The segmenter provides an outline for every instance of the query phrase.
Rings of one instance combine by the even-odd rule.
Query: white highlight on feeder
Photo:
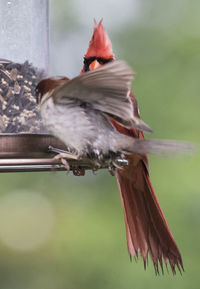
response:
[[[12,192],[4,196],[0,197],[0,238],[3,243],[7,246],[15,250],[24,251],[33,250],[47,241],[51,234],[52,229],[55,217],[53,208],[49,200],[44,196],[40,194],[35,192],[23,191]]]

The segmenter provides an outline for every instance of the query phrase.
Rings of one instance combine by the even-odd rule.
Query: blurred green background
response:
[[[0,174],[1,191],[0,205],[0,289],[27,289],[102,288],[106,289],[117,288],[177,288],[199,288],[200,280],[200,193],[199,182],[200,153],[196,152],[193,156],[171,159],[150,157],[151,179],[162,208],[181,251],[185,268],[184,276],[168,274],[156,277],[150,258],[148,268],[144,272],[142,260],[130,262],[126,246],[124,222],[118,189],[115,178],[110,176],[107,171],[99,171],[96,176],[89,172],[83,177],[75,177],[64,172],[49,173]],[[154,134],[148,137],[184,140],[200,143],[199,120],[200,100],[199,96],[200,86],[200,2],[195,0],[123,0],[87,1],[75,0],[52,0],[50,4],[51,58],[51,74],[65,74],[71,77],[79,73],[82,66],[82,56],[86,51],[93,29],[93,17],[99,20],[104,17],[103,23],[112,41],[114,52],[117,58],[125,59],[133,68],[137,74],[132,88],[138,100],[142,118],[153,128]]]

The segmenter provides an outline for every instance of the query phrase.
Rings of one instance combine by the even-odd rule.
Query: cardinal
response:
[[[163,264],[170,264],[173,274],[175,274],[177,267],[181,274],[184,269],[181,255],[174,238],[170,230],[151,183],[149,173],[148,158],[146,154],[133,153],[126,155],[128,162],[128,166],[117,170],[117,182],[119,187],[124,214],[128,250],[131,257],[137,257],[139,253],[144,261],[144,267],[146,268],[148,253],[151,257],[155,268],[155,272],[159,274],[159,267],[163,273]],[[112,44],[102,24],[102,20],[98,23],[95,22],[93,34],[89,44],[88,50],[84,56],[84,63],[81,73],[94,70],[108,63],[115,61],[115,57],[112,50]],[[119,133],[133,138],[144,139],[144,135],[142,131],[135,128],[128,128],[118,122],[114,119],[110,117],[110,121]],[[132,113],[136,119],[140,117],[137,101],[133,93],[130,92],[129,97],[133,105]]]
[[[129,94],[134,74],[132,69],[123,61],[116,61],[105,65],[98,69],[84,73],[70,80],[66,77],[51,77],[40,81],[36,89],[37,100],[42,118],[47,130],[62,141],[66,146],[68,151],[62,151],[56,148],[50,147],[51,151],[57,153],[56,159],[60,159],[67,169],[71,169],[66,159],[72,159],[76,160],[85,159],[89,159],[93,167],[100,167],[105,164],[113,175],[117,167],[121,169],[120,162],[127,163],[124,154],[131,154],[135,153],[140,154],[148,153],[161,155],[165,152],[180,152],[189,148],[187,144],[175,141],[159,140],[148,140],[135,138],[119,133],[110,121],[110,118],[127,128],[135,128],[139,130],[151,132],[150,127],[132,113],[133,108],[133,104],[129,98]]]

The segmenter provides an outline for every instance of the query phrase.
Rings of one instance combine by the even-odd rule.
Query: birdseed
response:
[[[39,70],[31,65],[27,60],[22,64],[0,59],[0,133],[45,133],[46,131],[42,123],[41,117],[37,105],[36,100],[35,89],[38,83],[44,75],[43,71]]]

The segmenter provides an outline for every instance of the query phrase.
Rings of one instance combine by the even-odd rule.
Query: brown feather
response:
[[[126,156],[129,161],[129,165],[123,169],[117,170],[117,179],[120,190],[125,220],[128,249],[131,256],[136,256],[140,253],[144,261],[144,266],[146,267],[148,252],[151,256],[157,275],[159,272],[159,264],[163,273],[163,261],[166,265],[168,261],[174,275],[176,272],[176,266],[180,272],[184,270],[181,255],[162,211],[159,204],[150,181],[149,177],[147,156],[134,154]],[[111,120],[118,131],[124,134],[138,138],[144,139],[143,133],[132,129],[128,129],[123,127]],[[134,102],[135,114],[138,115],[136,98],[132,95],[132,99]]]

